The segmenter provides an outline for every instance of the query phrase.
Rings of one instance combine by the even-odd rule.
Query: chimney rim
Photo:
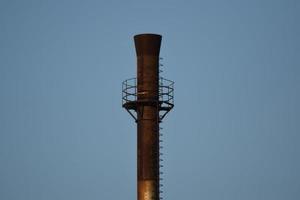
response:
[[[162,35],[154,33],[140,33],[142,34],[138,34],[134,35],[134,38],[147,36],[160,37],[161,39]]]

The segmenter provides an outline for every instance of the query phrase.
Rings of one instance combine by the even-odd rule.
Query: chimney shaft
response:
[[[166,115],[174,106],[174,82],[160,76],[160,59],[159,55],[162,36],[155,34],[142,34],[134,36],[137,58],[137,78],[133,78],[123,81],[122,86],[122,105],[126,110],[134,119],[137,124],[137,183],[137,196],[138,200],[161,200],[161,190],[162,184],[160,184],[161,179],[160,174],[161,166],[161,154],[162,142],[159,124]]]
[[[143,34],[141,35],[136,35],[134,38],[137,56],[137,99],[139,103],[137,106],[137,138],[138,142],[137,147],[137,162],[138,170],[137,174],[138,182],[138,200],[159,200],[159,101],[159,56],[161,40],[161,36],[152,34]]]

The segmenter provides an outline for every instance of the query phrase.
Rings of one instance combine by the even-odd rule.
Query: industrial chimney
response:
[[[137,125],[137,196],[138,200],[158,200],[162,199],[161,168],[162,155],[161,150],[162,146],[161,141],[162,143],[161,135],[162,136],[160,124],[166,115],[174,106],[174,93],[173,82],[162,77],[159,74],[163,71],[159,68],[162,66],[159,56],[162,36],[155,34],[141,34],[134,36],[135,45],[137,57],[137,79],[135,78],[125,80],[122,84],[122,105],[136,121]]]

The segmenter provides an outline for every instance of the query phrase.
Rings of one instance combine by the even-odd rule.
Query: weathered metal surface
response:
[[[159,123],[159,115],[158,100],[159,92],[158,90],[159,86],[159,56],[161,40],[161,35],[146,34],[138,35],[134,37],[137,56],[137,102],[147,102],[147,104],[139,103],[137,109],[137,131],[138,145],[137,160],[138,170],[137,174],[138,180],[138,200],[159,200]]]

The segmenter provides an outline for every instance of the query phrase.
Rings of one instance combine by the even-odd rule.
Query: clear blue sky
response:
[[[136,57],[132,38],[134,34],[149,32],[163,35],[161,54],[164,59],[164,76],[175,81],[175,108],[164,121],[164,195],[167,200],[199,199],[208,200],[300,200],[300,39],[300,3],[296,0],[241,0],[173,1],[169,0],[151,1],[82,1],[72,0],[30,1],[0,0],[0,200],[63,200],[136,199],[136,124],[121,106],[121,81],[136,75]]]

